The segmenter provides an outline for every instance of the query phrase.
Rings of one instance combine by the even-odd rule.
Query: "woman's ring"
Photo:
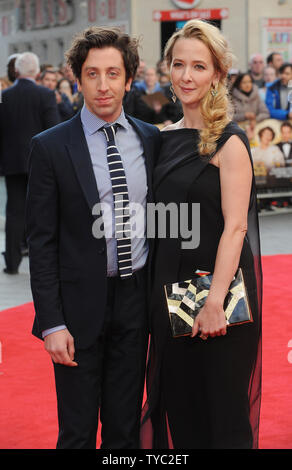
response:
[[[209,339],[207,338],[209,337],[202,334],[200,336],[201,339],[205,340]]]

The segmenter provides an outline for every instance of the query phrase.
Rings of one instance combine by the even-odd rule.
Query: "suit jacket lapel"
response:
[[[92,163],[85,136],[83,130],[79,112],[72,120],[70,139],[69,143],[66,145],[70,156],[78,179],[91,212],[94,205],[100,201],[99,194],[93,170]],[[136,131],[140,138],[143,146],[145,158],[148,190],[148,201],[152,201],[153,197],[152,188],[152,166],[153,168],[152,155],[149,146],[147,135],[143,126],[135,119],[127,115],[127,118]]]
[[[99,194],[93,170],[92,163],[86,140],[83,130],[80,116],[80,112],[72,120],[71,135],[70,142],[66,145],[68,149],[78,179],[91,212],[94,205],[100,201]]]

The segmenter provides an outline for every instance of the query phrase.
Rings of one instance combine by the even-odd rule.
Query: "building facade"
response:
[[[258,51],[266,55],[273,50],[278,50],[283,53],[285,60],[292,60],[292,0],[286,0],[89,0],[0,0],[0,75],[5,75],[7,57],[12,53],[30,50],[38,54],[41,62],[57,66],[64,62],[64,52],[68,49],[75,34],[90,25],[117,25],[130,34],[141,37],[141,49],[140,54],[147,64],[154,65],[160,58],[166,41],[173,31],[190,18],[203,18],[214,22],[222,31],[230,42],[236,59],[234,66],[243,70],[247,68],[250,55]]]

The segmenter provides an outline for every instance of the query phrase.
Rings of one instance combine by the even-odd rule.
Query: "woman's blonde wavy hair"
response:
[[[178,39],[184,39],[195,38],[201,40],[208,48],[212,56],[214,68],[220,78],[219,81],[216,96],[213,96],[210,90],[201,101],[201,111],[205,127],[200,132],[200,137],[199,150],[201,155],[210,155],[216,150],[216,142],[221,135],[224,129],[232,117],[232,109],[231,102],[228,95],[227,80],[228,71],[232,66],[233,55],[226,40],[218,28],[203,20],[194,19],[187,22],[182,29],[175,32],[168,41],[165,47],[164,55],[169,67],[171,68],[173,47]]]

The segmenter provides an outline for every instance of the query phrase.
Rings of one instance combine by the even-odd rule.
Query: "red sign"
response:
[[[269,18],[271,19],[267,19],[265,23],[267,23],[264,25],[271,28],[275,27],[278,28],[282,28],[291,27],[292,25],[292,19],[290,18]]]
[[[187,21],[193,19],[201,19],[210,20],[221,19],[225,19],[229,17],[229,8],[222,8],[220,9],[206,9],[184,10],[177,10],[159,11],[157,10],[153,11],[153,21]]]

